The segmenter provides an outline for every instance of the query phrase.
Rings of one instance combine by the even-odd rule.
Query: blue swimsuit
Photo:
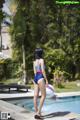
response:
[[[35,76],[34,77],[34,81],[37,85],[39,79],[44,78],[43,74],[42,73],[41,67],[42,66],[39,65],[35,66],[36,70],[37,71]]]

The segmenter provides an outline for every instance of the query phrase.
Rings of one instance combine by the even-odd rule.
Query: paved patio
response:
[[[23,108],[12,104],[2,100],[0,100],[0,111],[3,112],[9,112],[11,117],[14,119],[12,120],[34,120],[34,117],[35,113],[31,111],[30,112],[27,108],[27,110]],[[80,114],[70,113],[63,114],[62,112],[62,114],[58,113],[53,113],[46,115],[46,113],[43,113],[44,117],[42,118],[45,120],[80,120]],[[1,92],[0,97],[0,99],[9,98],[13,98],[11,99],[16,98],[31,97],[33,97],[34,93],[33,90],[29,90],[29,92],[25,93],[19,93],[13,94],[15,93],[11,94],[13,93],[10,94],[6,93],[7,94],[2,94]],[[68,96],[80,95],[80,92],[72,92],[68,93],[64,94],[66,93],[57,93],[58,98],[59,97]],[[76,118],[78,119],[73,119]]]

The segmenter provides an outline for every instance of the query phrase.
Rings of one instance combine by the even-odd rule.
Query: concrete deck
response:
[[[6,94],[2,93],[0,95],[0,99],[6,99],[11,98],[9,99],[17,98],[21,98],[28,97],[29,98],[34,96],[34,91],[29,89],[28,92],[20,92],[22,93],[18,92],[14,93],[15,92],[11,93],[13,92],[9,93],[4,93]]]
[[[28,97],[29,98],[34,96],[34,90],[30,90],[30,88],[28,92],[20,93],[16,92],[18,93],[5,93],[7,94],[1,93],[0,95],[0,99],[4,99],[13,98],[11,99],[15,98],[19,98]],[[66,92],[60,93],[56,93],[57,97],[64,97],[75,96],[79,96],[80,95],[80,91],[78,92]]]
[[[30,112],[27,108],[27,110],[23,108],[12,104],[4,101],[2,100],[0,100],[0,111],[5,112],[9,112],[11,117],[15,120],[34,120],[34,117],[35,113],[31,111]],[[66,114],[62,116],[63,115],[58,115],[57,117],[57,113],[55,117],[53,112],[52,115],[50,115],[44,116],[44,119],[47,120],[71,120],[69,119],[77,118],[77,120],[80,120],[80,114],[70,113]],[[16,98],[31,97],[33,97],[34,93],[33,90],[29,90],[29,92],[25,93],[21,93],[11,94],[13,93],[9,94],[11,93],[7,94],[9,93],[3,94],[1,92],[0,96],[0,99],[9,98],[13,98],[11,99]],[[80,92],[71,92],[69,93],[64,94],[66,93],[57,93],[57,96],[60,97],[72,96],[77,95],[75,96],[80,95]],[[46,115],[46,113],[43,113],[43,115]]]

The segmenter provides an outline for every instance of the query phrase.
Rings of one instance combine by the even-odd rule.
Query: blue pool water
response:
[[[78,113],[80,114],[80,96],[75,97],[74,95],[73,97],[71,97],[59,98],[55,100],[53,99],[46,99],[43,106],[42,111],[49,113],[50,110],[50,114],[52,112],[57,112],[68,111]],[[19,100],[13,100],[9,101],[9,102],[19,106],[23,107],[27,109],[27,108],[32,111],[34,111],[33,99],[21,99]]]

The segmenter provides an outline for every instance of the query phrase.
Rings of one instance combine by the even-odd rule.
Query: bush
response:
[[[18,69],[19,65],[19,63],[15,61],[14,61],[11,59],[1,59],[0,62],[0,80],[4,79],[13,78],[11,77],[16,77],[15,74]]]
[[[0,60],[0,79],[4,78],[4,73],[5,75],[4,68],[4,64],[5,64],[4,60]]]

